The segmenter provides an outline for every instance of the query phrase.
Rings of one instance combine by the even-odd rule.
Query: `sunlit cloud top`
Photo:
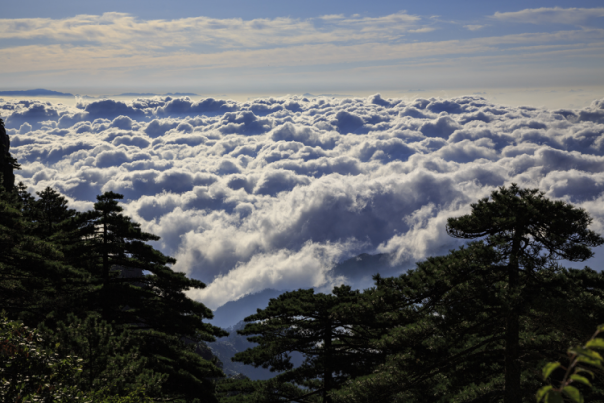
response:
[[[503,106],[479,97],[396,99],[375,94],[366,98],[345,98],[292,96],[240,102],[209,98],[169,97],[142,98],[126,102],[109,99],[83,102],[74,107],[37,100],[0,101],[0,114],[5,120],[13,154],[23,166],[15,176],[34,192],[51,186],[69,198],[71,208],[90,210],[97,195],[107,191],[122,193],[125,212],[145,230],[162,237],[154,246],[177,259],[174,269],[207,283],[207,288],[189,293],[212,308],[266,288],[285,290],[314,287],[322,291],[342,282],[361,288],[370,286],[376,270],[390,276],[412,267],[415,261],[442,254],[461,243],[447,235],[445,227],[448,218],[468,214],[470,204],[488,195],[495,188],[512,183],[544,191],[549,198],[565,200],[587,210],[594,219],[591,228],[601,234],[604,230],[604,98],[592,102],[589,106],[575,110]],[[381,263],[366,270],[345,270],[336,265],[364,253],[383,256]],[[597,269],[603,268],[604,248],[599,248],[594,259],[586,263]]]

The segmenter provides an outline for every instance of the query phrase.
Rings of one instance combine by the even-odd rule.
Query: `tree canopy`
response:
[[[592,220],[586,212],[562,201],[550,201],[537,189],[521,189],[514,183],[508,188],[503,187],[493,192],[490,197],[471,205],[472,213],[462,217],[448,219],[447,232],[454,237],[469,239],[483,238],[486,245],[496,250],[499,254],[500,266],[505,261],[508,278],[508,287],[505,344],[505,403],[514,403],[519,401],[521,393],[520,389],[521,375],[519,342],[520,332],[519,314],[521,309],[526,308],[525,300],[522,296],[523,285],[529,281],[530,272],[542,270],[553,264],[555,260],[584,261],[593,255],[591,247],[602,245],[604,238],[587,228]],[[527,272],[527,277],[523,280],[520,275],[521,271]]]
[[[11,191],[0,189],[0,242],[3,252],[0,256],[0,309],[6,310],[12,319],[20,319],[30,326],[39,327],[47,336],[47,348],[54,349],[63,356],[80,356],[84,375],[73,378],[80,390],[91,392],[102,390],[120,395],[135,393],[138,385],[155,397],[193,401],[196,397],[215,402],[213,378],[223,377],[222,371],[212,362],[198,354],[203,344],[227,333],[203,321],[212,317],[212,312],[202,304],[187,297],[185,291],[206,286],[171,269],[174,259],[161,253],[147,243],[160,238],[141,230],[140,225],[124,215],[118,203],[122,196],[111,191],[99,196],[93,210],[79,213],[69,208],[67,200],[53,189],[48,188],[32,197],[21,183]],[[62,347],[52,347],[56,342]]]
[[[603,243],[602,237],[587,228],[592,220],[586,212],[567,203],[548,200],[542,192],[513,186],[496,189],[490,197],[472,205],[472,214],[448,220],[447,231],[453,236],[476,240],[444,256],[430,257],[402,275],[390,278],[375,277],[375,286],[362,292],[336,286],[332,295],[315,294],[311,289],[285,293],[270,302],[267,308],[245,319],[249,323],[241,333],[259,345],[235,356],[236,360],[281,371],[273,380],[288,381],[322,393],[322,401],[347,402],[446,402],[529,401],[544,383],[540,370],[544,363],[564,355],[567,348],[585,339],[604,318],[604,275],[590,269],[565,269],[559,260],[581,261],[592,256],[591,248]],[[278,382],[271,387],[246,385],[262,402],[282,392],[266,393],[282,383]],[[304,354],[306,362],[296,369],[290,364],[289,354],[294,351]],[[597,399],[604,397],[602,385],[598,384],[585,395]],[[326,356],[330,357],[328,368],[323,362]]]

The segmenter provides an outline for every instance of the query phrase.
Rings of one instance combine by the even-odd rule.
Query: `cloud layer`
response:
[[[50,185],[68,196],[77,209],[91,208],[95,196],[109,189],[126,195],[125,210],[146,229],[163,237],[155,246],[178,259],[175,268],[207,283],[208,288],[190,294],[214,308],[246,294],[268,288],[326,287],[341,281],[355,281],[333,275],[334,264],[362,253],[388,253],[393,264],[404,266],[459,245],[444,232],[446,218],[468,213],[470,203],[488,195],[496,187],[514,182],[526,187],[538,187],[550,197],[570,201],[588,210],[594,218],[593,230],[604,231],[604,99],[582,110],[548,110],[497,105],[475,96],[446,99],[389,100],[376,95],[366,98],[291,97],[263,99],[242,103],[227,100],[160,97],[130,101],[101,100],[72,107],[33,100],[0,101],[0,114],[6,120],[12,150],[23,167],[17,177],[37,192]]]

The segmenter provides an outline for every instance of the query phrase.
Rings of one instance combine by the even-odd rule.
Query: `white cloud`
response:
[[[477,31],[485,27],[486,25],[471,24],[469,25],[464,25],[464,29],[465,28],[471,31]]]
[[[332,274],[335,263],[361,253],[388,253],[394,262],[408,267],[413,261],[444,252],[460,243],[444,233],[446,218],[467,213],[469,204],[489,194],[495,187],[514,182],[526,187],[539,187],[551,197],[570,201],[594,213],[594,228],[604,228],[604,217],[597,201],[604,199],[604,100],[581,110],[553,110],[495,105],[480,97],[434,98],[409,101],[373,96],[365,98],[283,97],[241,102],[207,99],[160,97],[123,102],[105,99],[71,107],[38,101],[0,101],[0,111],[6,119],[12,151],[24,168],[16,175],[36,192],[49,185],[64,193],[78,210],[88,209],[99,193],[110,189],[125,194],[125,210],[147,230],[163,237],[155,246],[178,259],[174,268],[209,284],[205,290],[190,292],[213,308],[245,294],[267,288],[323,287],[343,281],[362,281],[356,277],[347,280]]]
[[[562,24],[571,24],[569,25],[579,24],[590,18],[604,17],[604,7],[594,8],[563,8],[559,7],[545,8],[527,9],[514,12],[496,12],[491,18],[501,21],[508,22],[539,24],[549,24],[553,23]]]
[[[200,16],[173,20],[142,20],[125,13],[109,12],[102,15],[83,15],[62,19],[35,18],[15,19],[0,19],[0,39],[36,39],[43,38],[61,43],[79,42],[84,41],[99,45],[114,46],[125,49],[134,49],[142,45],[151,49],[174,48],[188,48],[196,46],[209,46],[215,48],[251,48],[316,43],[362,41],[377,41],[394,38],[409,31],[423,28],[419,24],[421,18],[403,12],[380,17],[346,17],[342,15],[334,15],[302,20],[286,17],[266,19],[243,20],[239,18],[219,19]],[[320,26],[315,23],[321,21]]]

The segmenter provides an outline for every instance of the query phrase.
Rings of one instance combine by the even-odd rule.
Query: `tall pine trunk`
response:
[[[109,301],[108,299],[109,295],[109,263],[108,240],[108,226],[105,216],[105,221],[103,224],[103,247],[102,251],[103,257],[103,284],[101,290],[101,297],[102,301],[101,304],[103,312],[104,317],[108,320],[109,309],[108,311]]]
[[[522,233],[518,229],[519,225],[514,232],[514,236],[511,254],[508,267],[509,273],[509,290],[511,297],[511,307],[506,319],[505,342],[505,386],[504,403],[521,403],[521,371],[519,359],[519,314],[517,300],[520,283],[519,274],[519,260],[520,244],[522,237]]]
[[[323,379],[324,383],[323,399],[323,403],[330,403],[331,399],[328,395],[331,389],[332,385],[331,353],[331,344],[332,340],[331,325],[331,320],[327,317],[326,321],[324,341],[324,346],[325,350],[324,357],[324,375]]]

